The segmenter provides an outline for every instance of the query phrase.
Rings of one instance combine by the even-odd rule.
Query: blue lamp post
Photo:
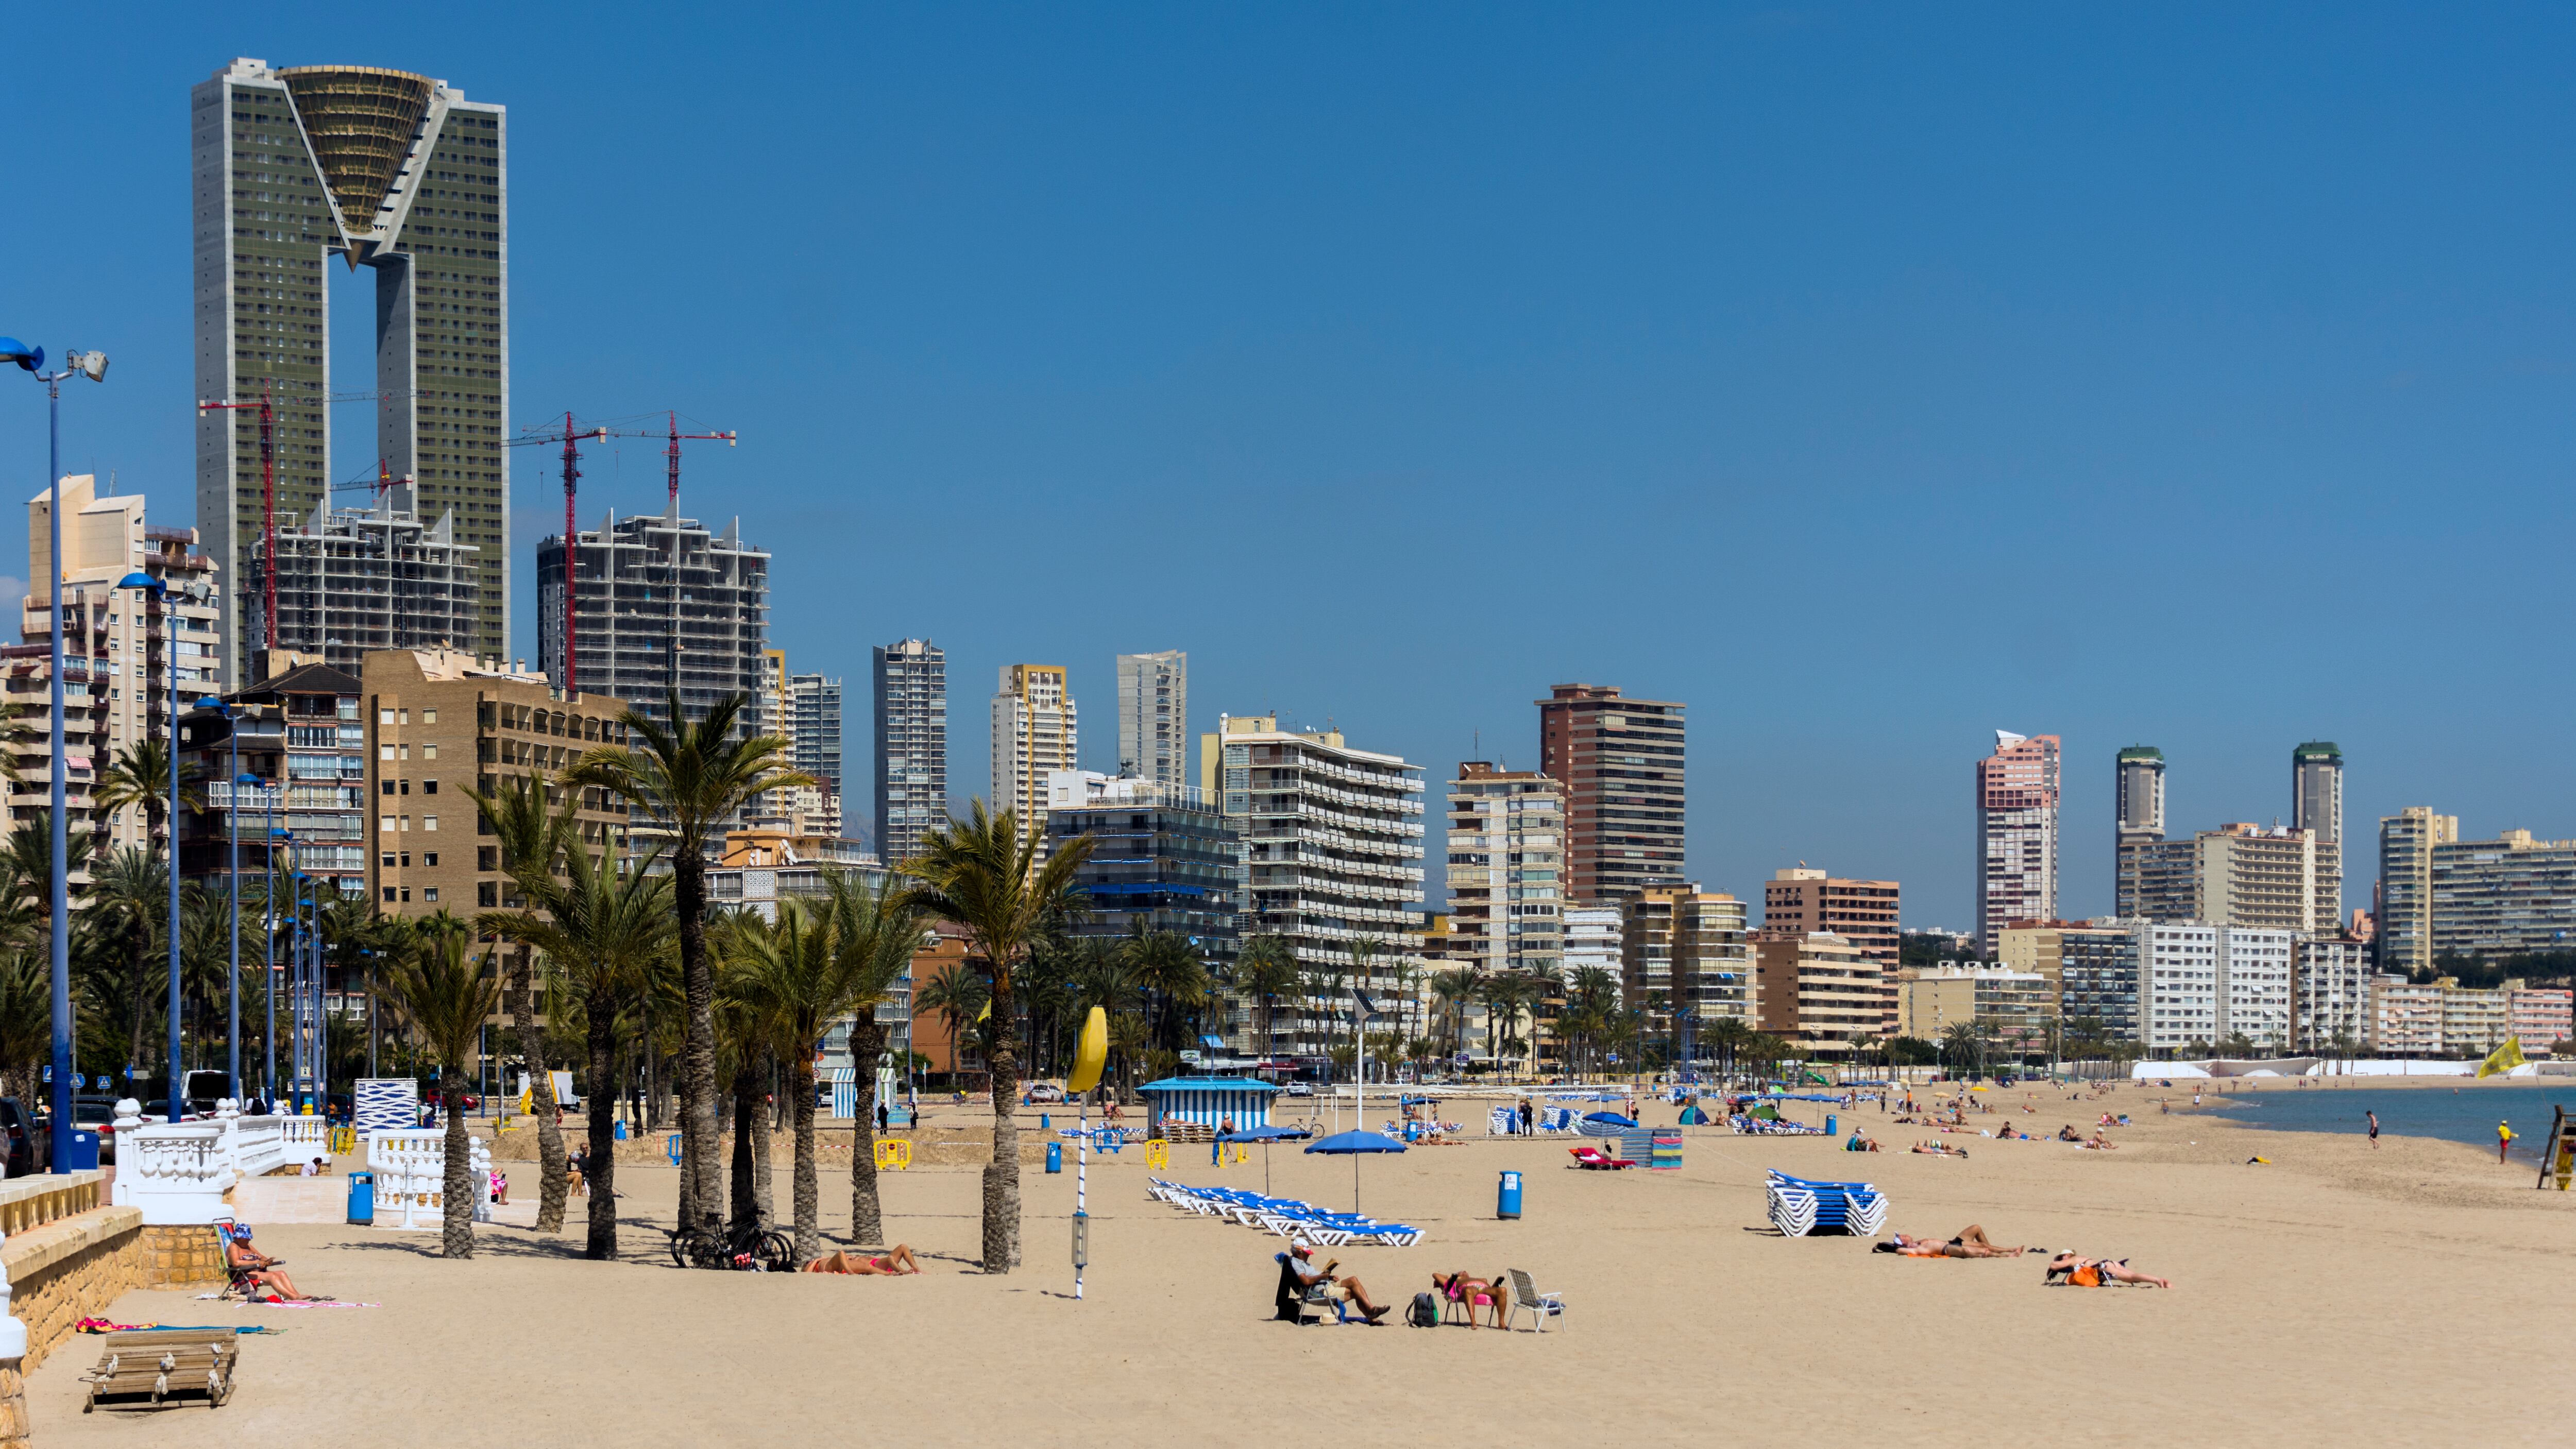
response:
[[[288,844],[291,870],[292,830],[280,830],[272,824],[267,830],[269,881],[266,896],[267,925],[264,940],[264,964],[263,993],[266,1006],[264,1100],[273,1113],[276,1099],[276,1054],[275,1050],[277,975],[276,946],[276,915],[274,907],[274,891],[276,883],[275,854],[282,840]],[[272,787],[270,798],[270,819],[274,818],[276,788]]]
[[[116,587],[148,595],[160,613],[163,626],[165,663],[168,670],[167,762],[170,779],[168,890],[168,1121],[175,1124],[184,1118],[185,1079],[180,1056],[181,1046],[182,982],[180,953],[180,884],[177,851],[180,805],[178,751],[178,686],[176,620],[170,607],[167,581],[137,570],[122,578]]]
[[[51,1024],[51,1121],[65,1128],[73,1117],[72,1054],[72,1018],[69,989],[70,927],[67,870],[67,817],[64,718],[64,606],[61,587],[62,525],[56,492],[59,481],[59,381],[76,373],[101,382],[109,362],[103,352],[72,352],[64,369],[43,373],[44,350],[0,336],[0,364],[13,363],[46,384],[49,403],[48,515],[51,532],[50,565],[54,577],[45,584],[52,614],[50,665],[50,831],[49,910],[52,981]],[[67,1130],[51,1132],[51,1172],[70,1172],[72,1134]]]
[[[239,1034],[239,899],[238,818],[239,805],[238,740],[232,726],[232,711],[220,698],[209,694],[198,699],[196,709],[215,713],[225,719],[228,750],[228,775],[232,780],[227,798],[227,865],[229,930],[228,947],[228,1092],[238,1109],[241,1097]]]

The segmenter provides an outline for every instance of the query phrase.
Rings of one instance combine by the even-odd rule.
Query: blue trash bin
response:
[[[1040,1120],[1040,1131],[1046,1131],[1051,1130],[1051,1123],[1050,1114],[1042,1112]]]
[[[626,1141],[629,1135],[626,1122],[621,1119],[614,1123],[613,1139],[617,1141]]]
[[[1514,1170],[1503,1170],[1500,1175],[1498,1189],[1497,1218],[1516,1220],[1521,1217],[1523,1192],[1522,1173]]]
[[[1058,1141],[1051,1141],[1046,1144],[1046,1153],[1045,1172],[1049,1174],[1060,1174],[1062,1165],[1062,1143]]]
[[[375,1196],[372,1172],[359,1171],[348,1174],[347,1222],[352,1225],[371,1225],[374,1214]]]
[[[75,1130],[71,1135],[69,1146],[69,1171],[97,1170],[100,1162],[99,1138],[95,1131]]]
[[[1830,1136],[1838,1135],[1838,1118],[1836,1114],[1829,1113],[1825,1120],[1825,1135]]]

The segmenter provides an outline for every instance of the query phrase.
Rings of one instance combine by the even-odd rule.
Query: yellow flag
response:
[[[1095,1005],[1090,1010],[1078,1043],[1076,1063],[1066,1083],[1067,1094],[1078,1096],[1098,1083],[1105,1065],[1108,1042],[1108,1033],[1105,1009]]]
[[[2477,1074],[2478,1080],[2488,1076],[2507,1072],[2525,1063],[2526,1059],[2519,1045],[2518,1036],[2510,1038],[2483,1061]]]
[[[988,999],[976,1019],[979,1022],[990,1020],[991,1012],[990,1004]]]

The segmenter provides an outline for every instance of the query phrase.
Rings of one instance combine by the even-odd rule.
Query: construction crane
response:
[[[670,510],[676,516],[680,483],[681,461],[680,443],[684,440],[724,440],[731,446],[738,446],[738,433],[731,431],[719,431],[697,434],[678,434],[676,424],[676,411],[666,413],[668,425],[667,446],[668,484]]]
[[[565,496],[564,561],[564,689],[567,694],[577,693],[577,645],[575,595],[577,556],[576,489],[579,472],[578,442],[603,440],[614,435],[604,426],[579,427],[568,410],[560,425],[550,423],[510,441],[512,446],[560,444],[562,476]]]
[[[398,484],[410,485],[414,480],[408,473],[398,480],[390,474],[389,460],[380,456],[376,477],[370,478],[363,476],[332,485],[330,491],[334,493],[351,492],[363,488],[372,491],[371,505],[380,505],[385,493]]]
[[[250,410],[258,413],[262,475],[262,508],[263,572],[262,587],[264,647],[274,651],[277,641],[274,440],[275,382],[270,383],[257,400],[227,401],[200,399],[197,405],[199,415],[216,410]],[[372,390],[326,394],[322,400],[329,403],[371,401],[419,396],[416,390]]]

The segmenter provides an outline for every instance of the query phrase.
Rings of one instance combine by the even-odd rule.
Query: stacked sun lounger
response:
[[[1873,1184],[1813,1181],[1794,1178],[1774,1170],[1768,1173],[1767,1194],[1768,1217],[1784,1236],[1801,1237],[1821,1232],[1835,1232],[1874,1237],[1883,1229],[1887,1213],[1887,1198]]]
[[[1730,1116],[1729,1123],[1734,1132],[1741,1135],[1825,1135],[1822,1128],[1784,1119],[1760,1118],[1738,1113]]]
[[[1421,1240],[1422,1230],[1405,1224],[1384,1222],[1356,1214],[1332,1212],[1302,1201],[1276,1198],[1248,1191],[1219,1187],[1197,1187],[1159,1179],[1149,1179],[1149,1195],[1187,1212],[1228,1219],[1285,1237],[1302,1238],[1326,1247],[1356,1242],[1409,1246]]]

